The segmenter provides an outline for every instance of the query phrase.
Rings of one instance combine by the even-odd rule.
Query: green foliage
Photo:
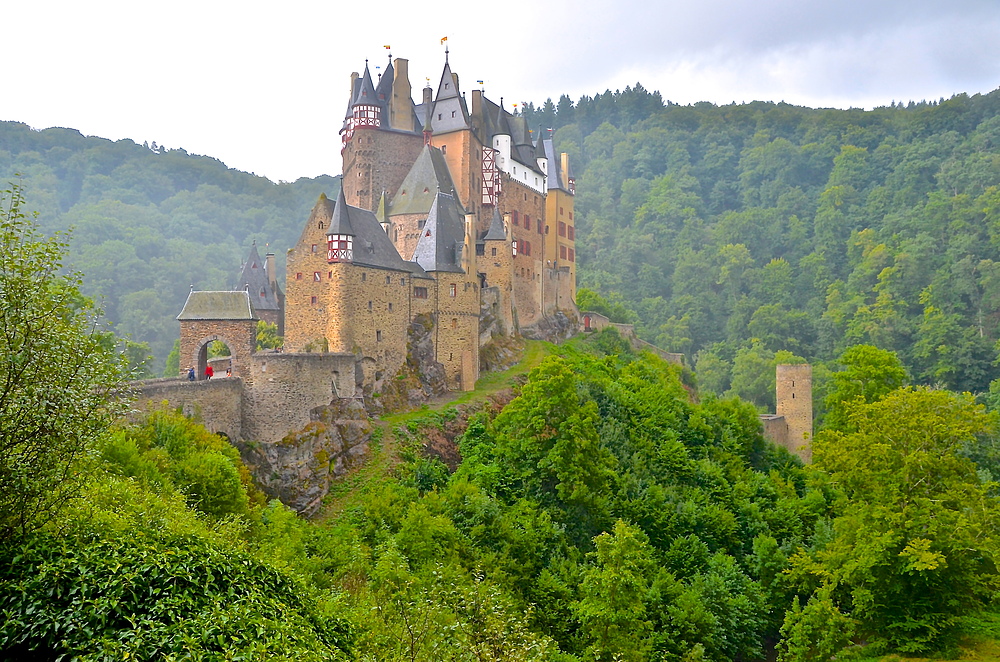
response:
[[[125,365],[113,347],[108,348],[104,335],[96,330],[99,314],[90,301],[80,295],[80,275],[60,273],[65,246],[62,237],[42,238],[36,222],[25,214],[21,187],[15,186],[0,195],[0,413],[0,538],[27,531],[41,524],[74,493],[76,463],[122,410],[122,403],[108,395],[125,374]]]
[[[73,538],[36,534],[20,542],[0,546],[0,611],[6,615],[0,629],[0,652],[6,657],[71,657],[79,660],[181,658],[198,659],[243,656],[247,659],[293,659],[316,660],[343,659],[348,640],[343,622],[331,617],[307,589],[242,552],[193,537],[134,530],[123,536],[94,534]]]
[[[267,243],[280,255],[296,241],[311,207],[322,192],[335,197],[339,180],[327,176],[279,183],[228,168],[216,159],[188,154],[184,149],[151,148],[128,140],[113,141],[81,135],[77,130],[56,128],[37,131],[21,123],[0,122],[0,178],[5,182],[18,171],[42,215],[42,228],[46,233],[75,228],[69,244],[73,267],[87,274],[80,290],[101,303],[116,334],[148,345],[156,360],[152,371],[159,373],[177,335],[175,319],[192,284],[198,289],[219,290],[230,288],[252,242]]]
[[[259,493],[253,486],[249,473],[240,460],[238,452],[230,444],[179,414],[163,411],[149,413],[142,425],[116,429],[100,446],[100,458],[108,470],[116,474],[135,478],[154,489],[178,489],[195,509],[214,518],[248,514],[251,499],[260,500]]]
[[[265,322],[264,320],[259,320],[256,329],[256,351],[267,349],[274,349],[282,347],[283,343],[283,338],[277,334],[278,328],[277,324]]]
[[[843,370],[833,373],[831,387],[825,401],[827,412],[825,423],[827,428],[844,430],[848,428],[849,411],[851,406],[859,403],[873,403],[906,384],[908,374],[895,353],[884,350],[868,345],[855,345],[844,352],[839,361],[844,366]]]
[[[792,559],[797,572],[818,579],[826,593],[817,594],[817,610],[831,597],[841,612],[853,619],[875,649],[915,653],[940,650],[954,644],[961,617],[985,607],[999,583],[993,535],[1000,513],[987,485],[981,483],[974,464],[959,453],[964,445],[985,434],[995,434],[995,420],[969,398],[942,391],[906,388],[895,391],[874,402],[865,404],[860,397],[847,407],[848,431],[828,430],[817,435],[813,458],[843,492],[846,499],[834,524],[835,538],[824,547]],[[790,630],[795,637],[806,636],[797,630]]]

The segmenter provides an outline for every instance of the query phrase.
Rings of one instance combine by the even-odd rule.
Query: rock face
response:
[[[542,340],[555,343],[559,343],[572,337],[578,330],[578,322],[568,316],[561,310],[557,310],[554,314],[543,317],[534,324],[527,327],[522,327],[521,333],[523,337],[536,340]]]
[[[301,430],[289,434],[279,441],[265,444],[243,442],[238,445],[244,462],[251,468],[261,487],[270,497],[277,498],[289,507],[306,516],[314,514],[320,507],[333,479],[344,475],[366,455],[373,426],[361,400],[335,400],[330,406],[314,408],[310,413],[312,421]]]

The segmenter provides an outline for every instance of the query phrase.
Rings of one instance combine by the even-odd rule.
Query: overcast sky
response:
[[[417,96],[427,77],[436,88],[444,59],[440,38],[447,36],[452,66],[467,93],[483,78],[486,95],[507,104],[597,93],[639,83],[677,103],[771,100],[815,107],[872,107],[900,101],[946,98],[958,93],[987,93],[1000,85],[1000,2],[992,0],[596,0],[429,2],[314,0],[256,1],[174,0],[170,2],[25,0],[3,4],[0,43],[5,63],[0,81],[0,120],[17,120],[38,128],[69,126],[90,135],[148,141],[215,157],[233,167],[280,180],[340,172],[338,132],[347,103],[350,72],[385,64],[390,53],[410,60],[410,78]]]

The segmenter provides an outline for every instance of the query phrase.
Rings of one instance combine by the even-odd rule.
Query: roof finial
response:
[[[441,38],[440,43],[445,46],[445,63],[447,66],[448,62],[449,50],[447,42],[449,38],[446,36]]]

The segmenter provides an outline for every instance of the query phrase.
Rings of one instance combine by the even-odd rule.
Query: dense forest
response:
[[[637,662],[729,661],[863,659],[886,652],[952,654],[1000,640],[994,595],[1000,586],[997,484],[990,479],[1000,470],[997,416],[965,394],[907,385],[907,372],[894,352],[859,343],[843,353],[826,395],[827,417],[814,442],[813,466],[762,440],[756,408],[746,401],[697,392],[693,373],[648,353],[637,353],[613,328],[557,346],[533,342],[534,367],[503,392],[465,406],[418,410],[383,421],[372,436],[368,472],[343,483],[318,521],[308,522],[258,491],[234,447],[180,414],[162,409],[128,422],[124,357],[105,339],[97,309],[80,294],[80,277],[62,270],[66,245],[41,233],[16,188],[0,197],[0,572],[0,657],[7,659],[297,660]],[[454,448],[427,443],[451,426],[457,434]]]
[[[730,391],[763,406],[773,405],[772,385],[758,375],[781,350],[817,363],[831,360],[851,345],[866,342],[897,353],[917,383],[984,393],[995,375],[1000,301],[1000,92],[866,110],[811,109],[775,103],[673,105],[639,86],[573,101],[566,97],[524,109],[531,125],[553,130],[557,148],[571,154],[577,180],[579,278],[588,305],[602,307],[619,321],[635,321],[642,336],[667,350],[685,353],[696,367],[702,387],[718,393]]]
[[[530,125],[553,135],[559,150],[569,152],[577,180],[578,257],[582,304],[636,324],[641,336],[665,349],[685,353],[705,390],[739,395],[766,409],[773,406],[773,386],[767,375],[775,361],[804,359],[815,363],[820,406],[832,360],[852,344],[869,343],[898,353],[915,382],[986,394],[994,376],[1000,294],[1000,92],[864,110],[811,109],[775,103],[674,105],[638,86],[620,91],[523,107]],[[337,180],[329,177],[280,184],[229,169],[219,161],[173,149],[85,137],[70,129],[32,130],[22,123],[0,122],[0,178],[20,174],[46,231],[70,228],[71,265],[85,272],[84,293],[98,299],[118,334],[149,345],[157,374],[177,335],[175,317],[191,284],[204,289],[229,287],[252,241],[282,254],[294,241],[319,192],[336,193]]]
[[[176,320],[191,286],[204,290],[232,288],[253,241],[262,251],[267,245],[280,256],[297,241],[301,226],[320,193],[337,193],[337,179],[325,177],[276,184],[264,178],[228,168],[216,159],[188,154],[185,150],[84,136],[75,130],[56,128],[36,131],[21,123],[0,121],[0,183],[19,181],[27,191],[44,232],[70,230],[68,265],[86,274],[82,292],[98,301],[117,334],[148,345],[156,360],[151,368],[158,374],[179,333]],[[284,259],[276,260],[283,275]]]

